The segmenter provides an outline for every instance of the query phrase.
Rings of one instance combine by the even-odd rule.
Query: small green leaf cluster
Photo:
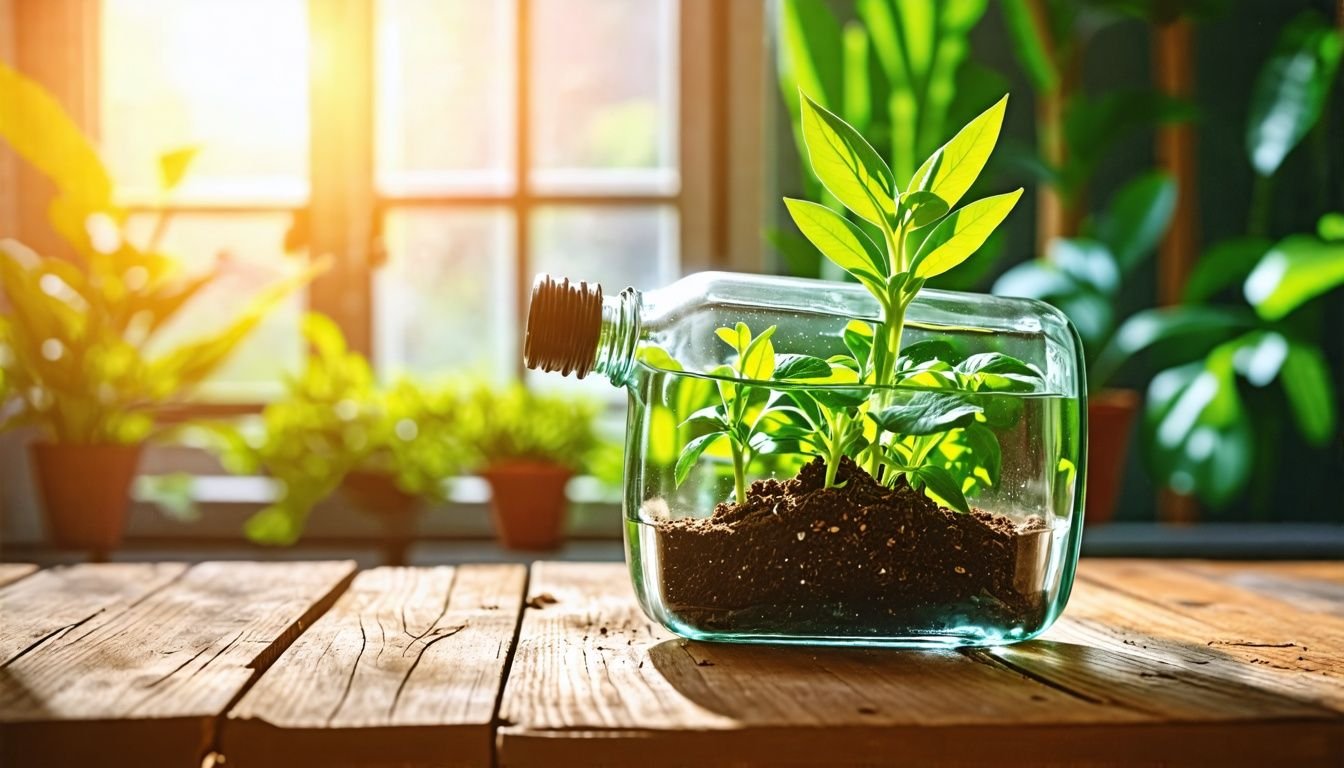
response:
[[[886,392],[864,383],[873,365],[873,327],[855,319],[842,333],[847,352],[825,359],[799,354],[776,355],[772,342],[774,325],[755,336],[743,322],[715,333],[736,352],[733,362],[711,369],[719,401],[695,411],[682,423],[698,433],[685,443],[673,474],[679,486],[709,447],[726,440],[732,456],[736,499],[745,499],[747,469],[759,454],[801,453],[821,457],[826,464],[825,487],[834,487],[843,456],[867,465],[889,487],[901,478],[951,508],[968,512],[967,494],[998,484],[1002,453],[994,430],[1013,427],[1022,408],[1016,395],[1041,391],[1044,379],[1037,369],[1002,353],[983,353],[960,359],[952,345],[939,339],[912,344],[894,365],[902,402],[883,405]],[[665,370],[683,370],[663,349],[644,356],[659,361]]]
[[[734,350],[733,362],[708,371],[716,378],[717,402],[691,413],[681,425],[699,429],[704,432],[685,444],[676,462],[675,481],[680,484],[705,451],[723,439],[728,442],[733,464],[735,497],[739,502],[745,499],[747,469],[756,453],[773,448],[767,430],[772,414],[780,410],[782,393],[777,389],[754,385],[748,382],[784,382],[804,380],[829,373],[830,367],[820,359],[799,355],[776,355],[771,339],[777,326],[771,326],[754,336],[746,324],[740,322],[733,326],[716,330],[717,337]],[[659,350],[663,357],[671,357]]]

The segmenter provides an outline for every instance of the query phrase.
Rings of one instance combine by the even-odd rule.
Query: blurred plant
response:
[[[288,395],[266,406],[255,429],[228,423],[205,425],[206,444],[215,450],[226,470],[236,474],[265,474],[279,483],[279,498],[246,522],[245,533],[260,543],[287,545],[297,540],[314,505],[338,489],[346,476],[355,471],[387,476],[405,494],[437,500],[444,498],[446,480],[458,475],[469,464],[468,424],[472,418],[460,386],[425,387],[405,377],[386,387],[378,387],[367,359],[350,350],[335,323],[319,314],[305,316],[303,331],[312,351],[305,373],[287,381]]]
[[[52,227],[68,247],[68,254],[41,256],[13,240],[0,240],[0,294],[6,299],[0,329],[0,431],[30,425],[39,427],[49,441],[86,444],[128,444],[143,441],[155,430],[156,409],[180,397],[215,371],[273,308],[316,273],[311,268],[264,288],[233,320],[218,331],[155,353],[160,334],[206,287],[229,269],[228,260],[218,257],[205,271],[184,275],[177,260],[158,251],[168,216],[162,213],[148,242],[140,246],[124,237],[125,212],[112,203],[112,182],[96,151],[56,101],[31,80],[0,63],[0,134],[18,154],[53,182],[57,192],[48,212]],[[163,155],[160,166],[162,194],[168,195],[183,179],[196,150],[188,148]]]
[[[1099,391],[1109,383],[1111,371],[1101,371],[1091,364],[1114,333],[1119,295],[1125,280],[1150,257],[1167,229],[1175,209],[1177,192],[1175,182],[1166,173],[1150,172],[1133,179],[1114,195],[1107,209],[1092,222],[1084,224],[1084,237],[1050,240],[1043,259],[1031,260],[1012,267],[993,284],[994,294],[1039,299],[1056,306],[1070,318],[1083,342],[1088,366],[1088,390]]]
[[[1121,325],[1092,368],[1104,379],[1144,350],[1163,355],[1169,365],[1154,377],[1148,389],[1143,432],[1149,466],[1155,477],[1176,492],[1195,495],[1217,507],[1242,495],[1255,473],[1271,472],[1279,408],[1247,407],[1246,399],[1261,399],[1266,386],[1278,381],[1297,430],[1313,446],[1324,446],[1337,439],[1336,391],[1325,356],[1316,342],[1309,304],[1344,283],[1344,214],[1328,213],[1318,219],[1315,234],[1291,233],[1274,241],[1255,234],[1220,242],[1206,251],[1191,275],[1181,305],[1137,313]],[[1283,30],[1253,89],[1247,148],[1250,163],[1262,174],[1272,173],[1320,117],[1337,70],[1344,38],[1317,15],[1308,11]],[[1212,302],[1237,283],[1248,307]],[[1257,454],[1257,444],[1269,447],[1269,454]]]
[[[474,416],[466,437],[472,453],[472,469],[485,469],[493,465],[515,462],[535,462],[559,465],[577,472],[585,471],[600,458],[605,465],[609,460],[595,429],[598,407],[595,403],[566,396],[533,392],[520,383],[504,387],[482,381],[468,395],[467,408]]]
[[[969,34],[985,13],[986,1],[934,2],[923,0],[857,0],[857,18],[842,25],[823,0],[782,0],[779,5],[778,78],[782,99],[790,117],[803,172],[803,195],[845,215],[847,209],[827,192],[811,168],[801,128],[803,109],[800,92],[848,123],[871,144],[882,149],[896,178],[911,178],[920,160],[931,155],[948,134],[977,114],[975,109],[1007,89],[1002,77],[968,60]],[[805,240],[790,231],[772,230],[767,236],[794,275],[818,277],[831,268]],[[993,258],[977,260],[972,280],[993,265]]]
[[[1088,2],[1060,2],[1056,0],[1004,0],[1001,6],[1015,55],[1037,96],[1037,146],[1033,152],[1011,147],[1007,157],[1040,179],[1037,234],[1038,254],[1044,254],[1054,238],[1076,236],[1086,214],[1089,183],[1103,157],[1121,140],[1135,131],[1158,124],[1183,121],[1194,117],[1192,105],[1154,89],[1136,88],[1087,93],[1078,90],[1084,52],[1094,36],[1127,18],[1138,18],[1150,23],[1165,23],[1183,15],[1205,16],[1221,8],[1222,0],[1092,0]]]

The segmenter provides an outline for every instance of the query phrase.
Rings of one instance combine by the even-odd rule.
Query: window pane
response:
[[[605,295],[612,295],[630,286],[642,289],[651,289],[670,283],[678,277],[676,211],[669,206],[635,206],[625,207],[567,206],[539,208],[531,223],[533,250],[531,270],[601,284]],[[528,383],[547,389],[586,393],[599,397],[622,399],[621,393],[598,375],[581,380],[529,372]]]
[[[103,152],[123,194],[134,199],[154,195],[158,187],[158,157],[165,152],[193,144],[202,148],[177,199],[201,198],[302,200],[307,194],[308,150],[308,26],[305,0],[222,0],[183,2],[179,0],[104,0],[101,15],[101,115]]]
[[[384,225],[388,262],[375,276],[374,336],[376,357],[380,370],[391,372],[407,371],[419,374],[444,374],[462,371],[509,377],[516,368],[517,330],[514,290],[516,273],[512,239],[512,215],[502,209],[448,211],[418,209],[389,211]]]
[[[533,183],[540,188],[605,186],[654,191],[675,191],[675,98],[674,67],[677,33],[675,0],[535,0],[532,24],[532,119]]]
[[[430,194],[440,191],[465,189],[507,191],[512,185],[515,20],[512,0],[377,0],[377,166],[380,187],[389,194]]]
[[[150,350],[155,353],[225,327],[266,285],[295,273],[304,264],[284,253],[284,240],[292,219],[288,213],[221,214],[178,214],[169,218],[158,250],[178,258],[186,275],[207,268],[218,255],[227,262],[222,274],[200,293],[162,330]],[[276,395],[282,374],[298,371],[304,352],[298,325],[305,305],[303,291],[298,291],[270,314],[200,392],[201,400],[254,400]],[[135,214],[127,223],[127,237],[143,248],[147,244],[159,216],[152,214]]]

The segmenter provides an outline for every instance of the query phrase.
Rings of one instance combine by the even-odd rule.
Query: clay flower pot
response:
[[[407,552],[414,537],[415,521],[419,513],[419,497],[401,490],[390,475],[365,471],[353,471],[344,477],[341,488],[346,497],[363,511],[379,520],[383,530],[385,564],[391,565],[405,565],[407,561]]]
[[[1087,492],[1085,502],[1085,515],[1088,524],[1105,523],[1112,519],[1123,479],[1132,423],[1139,406],[1140,400],[1138,393],[1132,390],[1108,389],[1091,396],[1088,403]]]
[[[58,547],[89,550],[97,560],[117,548],[122,541],[129,502],[129,488],[137,468],[141,451],[141,445],[93,445],[38,442],[30,446],[33,468],[43,501],[49,537]]]
[[[558,548],[561,544],[567,503],[565,488],[573,473],[569,468],[547,462],[527,461],[510,461],[492,465],[481,473],[491,486],[493,520],[502,545],[508,549],[547,550]]]

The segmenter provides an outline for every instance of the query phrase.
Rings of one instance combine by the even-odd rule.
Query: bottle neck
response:
[[[636,352],[642,324],[640,315],[641,293],[633,288],[627,288],[616,296],[603,298],[600,330],[595,358],[592,370],[605,376],[617,387],[627,384],[635,364]]]
[[[614,297],[604,297],[600,286],[539,275],[534,283],[524,343],[524,356],[527,367],[583,378],[595,371],[605,376],[615,385],[624,386],[634,368],[636,348],[641,330],[640,308],[642,295],[631,287]]]

